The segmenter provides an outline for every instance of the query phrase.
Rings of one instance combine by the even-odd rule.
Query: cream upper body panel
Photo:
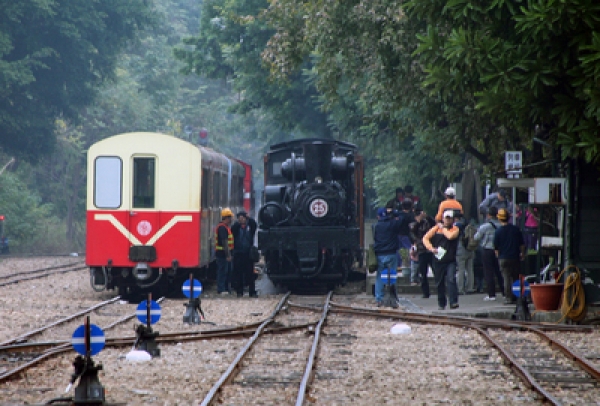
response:
[[[94,203],[95,185],[95,163],[98,157],[118,157],[121,162],[121,194],[121,205],[115,210],[132,210],[132,200],[133,164],[134,158],[154,158],[156,163],[155,170],[155,196],[154,208],[137,210],[184,211],[200,211],[201,171],[201,154],[198,147],[188,142],[172,136],[158,133],[142,132],[132,132],[113,136],[100,141],[91,146],[88,151],[88,163],[87,210],[98,210]]]

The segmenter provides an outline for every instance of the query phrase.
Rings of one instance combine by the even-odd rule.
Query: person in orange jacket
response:
[[[456,200],[456,190],[452,187],[448,187],[445,191],[446,200],[442,201],[439,206],[438,211],[434,219],[438,222],[442,222],[442,215],[445,211],[449,209],[458,211],[464,214],[462,204]]]
[[[454,212],[450,209],[443,212],[443,222],[436,225],[429,230],[422,239],[426,249],[434,254],[434,276],[437,289],[439,310],[444,310],[447,303],[446,293],[448,296],[448,300],[451,309],[455,309],[459,307],[458,300],[458,292],[456,280],[456,253],[458,244],[459,228],[454,225]]]

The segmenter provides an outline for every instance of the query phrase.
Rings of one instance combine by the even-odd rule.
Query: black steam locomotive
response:
[[[297,287],[325,286],[330,287],[345,282],[356,261],[362,262],[363,220],[362,200],[363,186],[363,174],[362,157],[357,154],[357,147],[351,143],[320,139],[303,139],[272,145],[265,157],[265,176],[264,205],[260,208],[258,216],[259,221],[258,246],[266,261],[266,271],[273,283]]]

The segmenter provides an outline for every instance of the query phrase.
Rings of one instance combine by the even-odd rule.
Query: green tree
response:
[[[253,0],[249,1],[233,0],[224,1],[208,0],[203,3],[199,35],[184,41],[185,46],[175,50],[175,56],[186,64],[184,74],[194,73],[209,78],[231,81],[231,90],[238,95],[229,108],[232,113],[246,114],[254,110],[262,110],[261,114],[269,114],[281,127],[282,131],[291,132],[304,132],[314,136],[331,137],[327,122],[327,117],[319,108],[316,98],[317,94],[314,88],[298,71],[285,82],[274,82],[269,76],[268,70],[264,69],[260,54],[274,32],[266,23],[262,17],[262,13],[268,6],[267,0]]]
[[[61,115],[69,119],[76,119],[78,110],[92,102],[100,84],[114,78],[114,70],[118,55],[139,29],[150,24],[154,20],[147,0],[109,0],[100,2],[83,0],[60,1],[54,0],[31,0],[15,1],[2,0],[0,5],[0,146],[7,152],[34,159],[53,148],[55,139],[54,132],[54,120]]]
[[[508,0],[485,2],[462,0],[451,1],[431,0],[426,1],[416,0],[408,3],[410,15],[427,22],[426,32],[419,36],[420,44],[416,53],[425,67],[426,77],[423,83],[443,99],[458,98],[487,118],[492,117],[500,125],[517,133],[522,137],[536,133],[543,136],[551,143],[557,142],[562,145],[564,155],[571,157],[584,156],[587,161],[600,162],[600,138],[597,134],[600,115],[600,92],[597,85],[600,69],[597,63],[600,56],[600,4],[592,0],[575,0],[566,2],[549,0],[530,1]]]

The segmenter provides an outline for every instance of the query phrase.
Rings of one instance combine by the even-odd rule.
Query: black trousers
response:
[[[428,269],[430,265],[433,269],[433,253],[429,252],[425,252],[419,254],[418,258],[419,262],[418,270],[421,277],[421,286],[422,292],[425,297],[430,297],[430,289],[427,277]]]
[[[500,271],[499,264],[498,260],[493,249],[487,249],[483,249],[482,259],[485,278],[486,283],[489,297],[495,297],[496,291],[495,278],[497,278],[499,284],[502,288],[503,293],[504,291],[504,279]]]
[[[244,286],[248,285],[250,295],[256,294],[255,284],[254,263],[251,261],[248,253],[234,253],[233,262],[233,282],[235,290],[239,294],[243,294]]]

